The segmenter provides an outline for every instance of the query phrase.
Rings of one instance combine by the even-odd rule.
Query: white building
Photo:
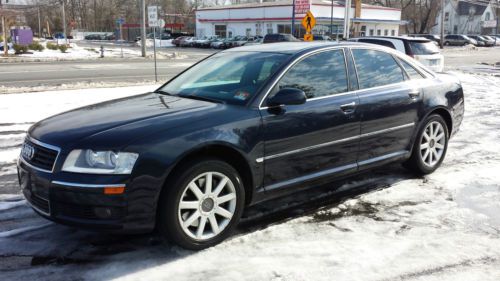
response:
[[[258,35],[263,36],[269,33],[290,33],[292,20],[292,0],[280,0],[275,2],[251,3],[199,8],[196,12],[196,32],[197,36],[217,35],[221,37],[231,37],[239,35],[253,36]],[[355,11],[354,5],[350,10],[352,25],[351,33],[359,36],[378,35],[398,35],[399,25],[406,23],[401,20],[401,9],[362,4],[361,15],[358,19],[354,17]],[[308,7],[317,20],[316,26],[311,30],[315,34],[331,34],[343,34],[344,1],[333,1],[333,26],[331,22],[332,1],[324,0],[310,0]],[[302,15],[298,14],[295,19],[295,37],[302,37],[305,32],[301,25]]]
[[[446,0],[444,11],[445,12],[444,21],[444,34],[492,34],[496,33],[496,27],[497,23],[495,10],[491,4],[487,4],[481,3],[475,4],[467,2],[454,0]],[[436,21],[436,25],[432,28],[431,32],[435,34],[440,34],[441,28],[441,12],[439,12]]]

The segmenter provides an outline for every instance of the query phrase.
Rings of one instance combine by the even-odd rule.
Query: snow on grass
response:
[[[464,83],[466,114],[460,131],[451,141],[443,165],[433,174],[423,177],[412,177],[399,170],[369,173],[365,178],[343,185],[342,190],[381,181],[391,185],[387,188],[373,189],[339,203],[324,204],[293,219],[278,219],[263,228],[256,226],[245,229],[217,246],[198,252],[186,251],[174,246],[148,245],[139,238],[91,234],[52,224],[39,229],[9,233],[8,237],[0,237],[0,255],[41,255],[95,260],[91,265],[61,265],[32,267],[6,272],[6,278],[16,279],[63,280],[71,279],[100,280],[346,280],[500,280],[500,181],[497,176],[500,169],[500,114],[497,109],[500,105],[500,78],[456,73]],[[9,105],[0,112],[8,111],[11,116],[1,123],[28,122],[32,122],[51,114],[102,99],[119,97],[136,91],[108,90],[97,93],[86,91],[55,93],[37,93],[44,97],[31,102],[56,106],[51,110],[29,105],[34,95],[24,94],[16,98],[4,100],[0,97],[0,106]],[[7,208],[0,216],[21,217],[28,207],[20,206],[15,208]],[[22,230],[33,225],[43,225],[40,220],[18,220],[15,228],[6,231]],[[29,103],[27,112],[8,108],[22,108],[25,101]],[[115,254],[99,255],[114,248]],[[300,193],[300,197],[305,197],[313,191]],[[289,204],[282,202],[276,209]]]

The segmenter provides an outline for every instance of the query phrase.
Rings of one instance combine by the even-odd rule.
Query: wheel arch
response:
[[[167,183],[181,171],[183,166],[190,162],[197,160],[195,159],[210,158],[216,158],[228,163],[237,170],[242,180],[245,191],[245,204],[247,205],[252,202],[253,194],[253,181],[254,183],[253,172],[248,161],[243,154],[239,150],[228,144],[220,143],[211,143],[202,146],[194,148],[180,156],[170,169],[164,181],[161,193],[165,190]]]
[[[444,107],[436,107],[438,108],[434,108],[428,112],[422,120],[428,119],[427,118],[431,115],[436,114],[441,116],[445,121],[447,126],[448,132],[449,137],[453,131],[453,121],[452,116],[448,109]]]
[[[451,114],[447,108],[442,106],[438,106],[431,109],[421,118],[412,137],[412,141],[410,143],[410,156],[413,151],[413,148],[417,140],[418,132],[420,131],[421,127],[425,125],[424,121],[430,116],[434,114],[440,115],[445,121],[446,123],[449,136],[451,135],[453,127],[452,115]]]

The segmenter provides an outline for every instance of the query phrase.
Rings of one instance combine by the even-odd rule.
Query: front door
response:
[[[303,59],[290,68],[277,84],[271,92],[270,97],[282,88],[297,88],[302,90],[306,93],[307,99],[306,104],[287,106],[280,109],[272,108],[263,108],[261,112],[263,120],[265,145],[265,156],[263,160],[265,169],[264,184],[266,191],[289,187],[301,183],[311,182],[326,177],[352,171],[357,169],[356,158],[358,147],[358,139],[360,128],[360,117],[357,110],[359,101],[356,94],[348,91],[348,77],[345,64],[344,53],[343,49],[334,49],[313,54]]]
[[[418,111],[422,102],[420,85],[405,80],[405,73],[391,54],[379,50],[361,49],[352,49],[358,76],[360,105],[358,109],[361,114],[361,124],[360,147],[358,161],[360,168],[380,164],[380,161],[389,160],[403,155],[411,150],[411,140],[418,121]]]

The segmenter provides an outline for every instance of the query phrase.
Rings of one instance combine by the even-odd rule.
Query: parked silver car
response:
[[[479,43],[475,40],[465,35],[463,35],[449,34],[444,37],[444,45],[449,46],[451,45],[456,46],[464,46],[470,44],[477,46],[478,44]]]

